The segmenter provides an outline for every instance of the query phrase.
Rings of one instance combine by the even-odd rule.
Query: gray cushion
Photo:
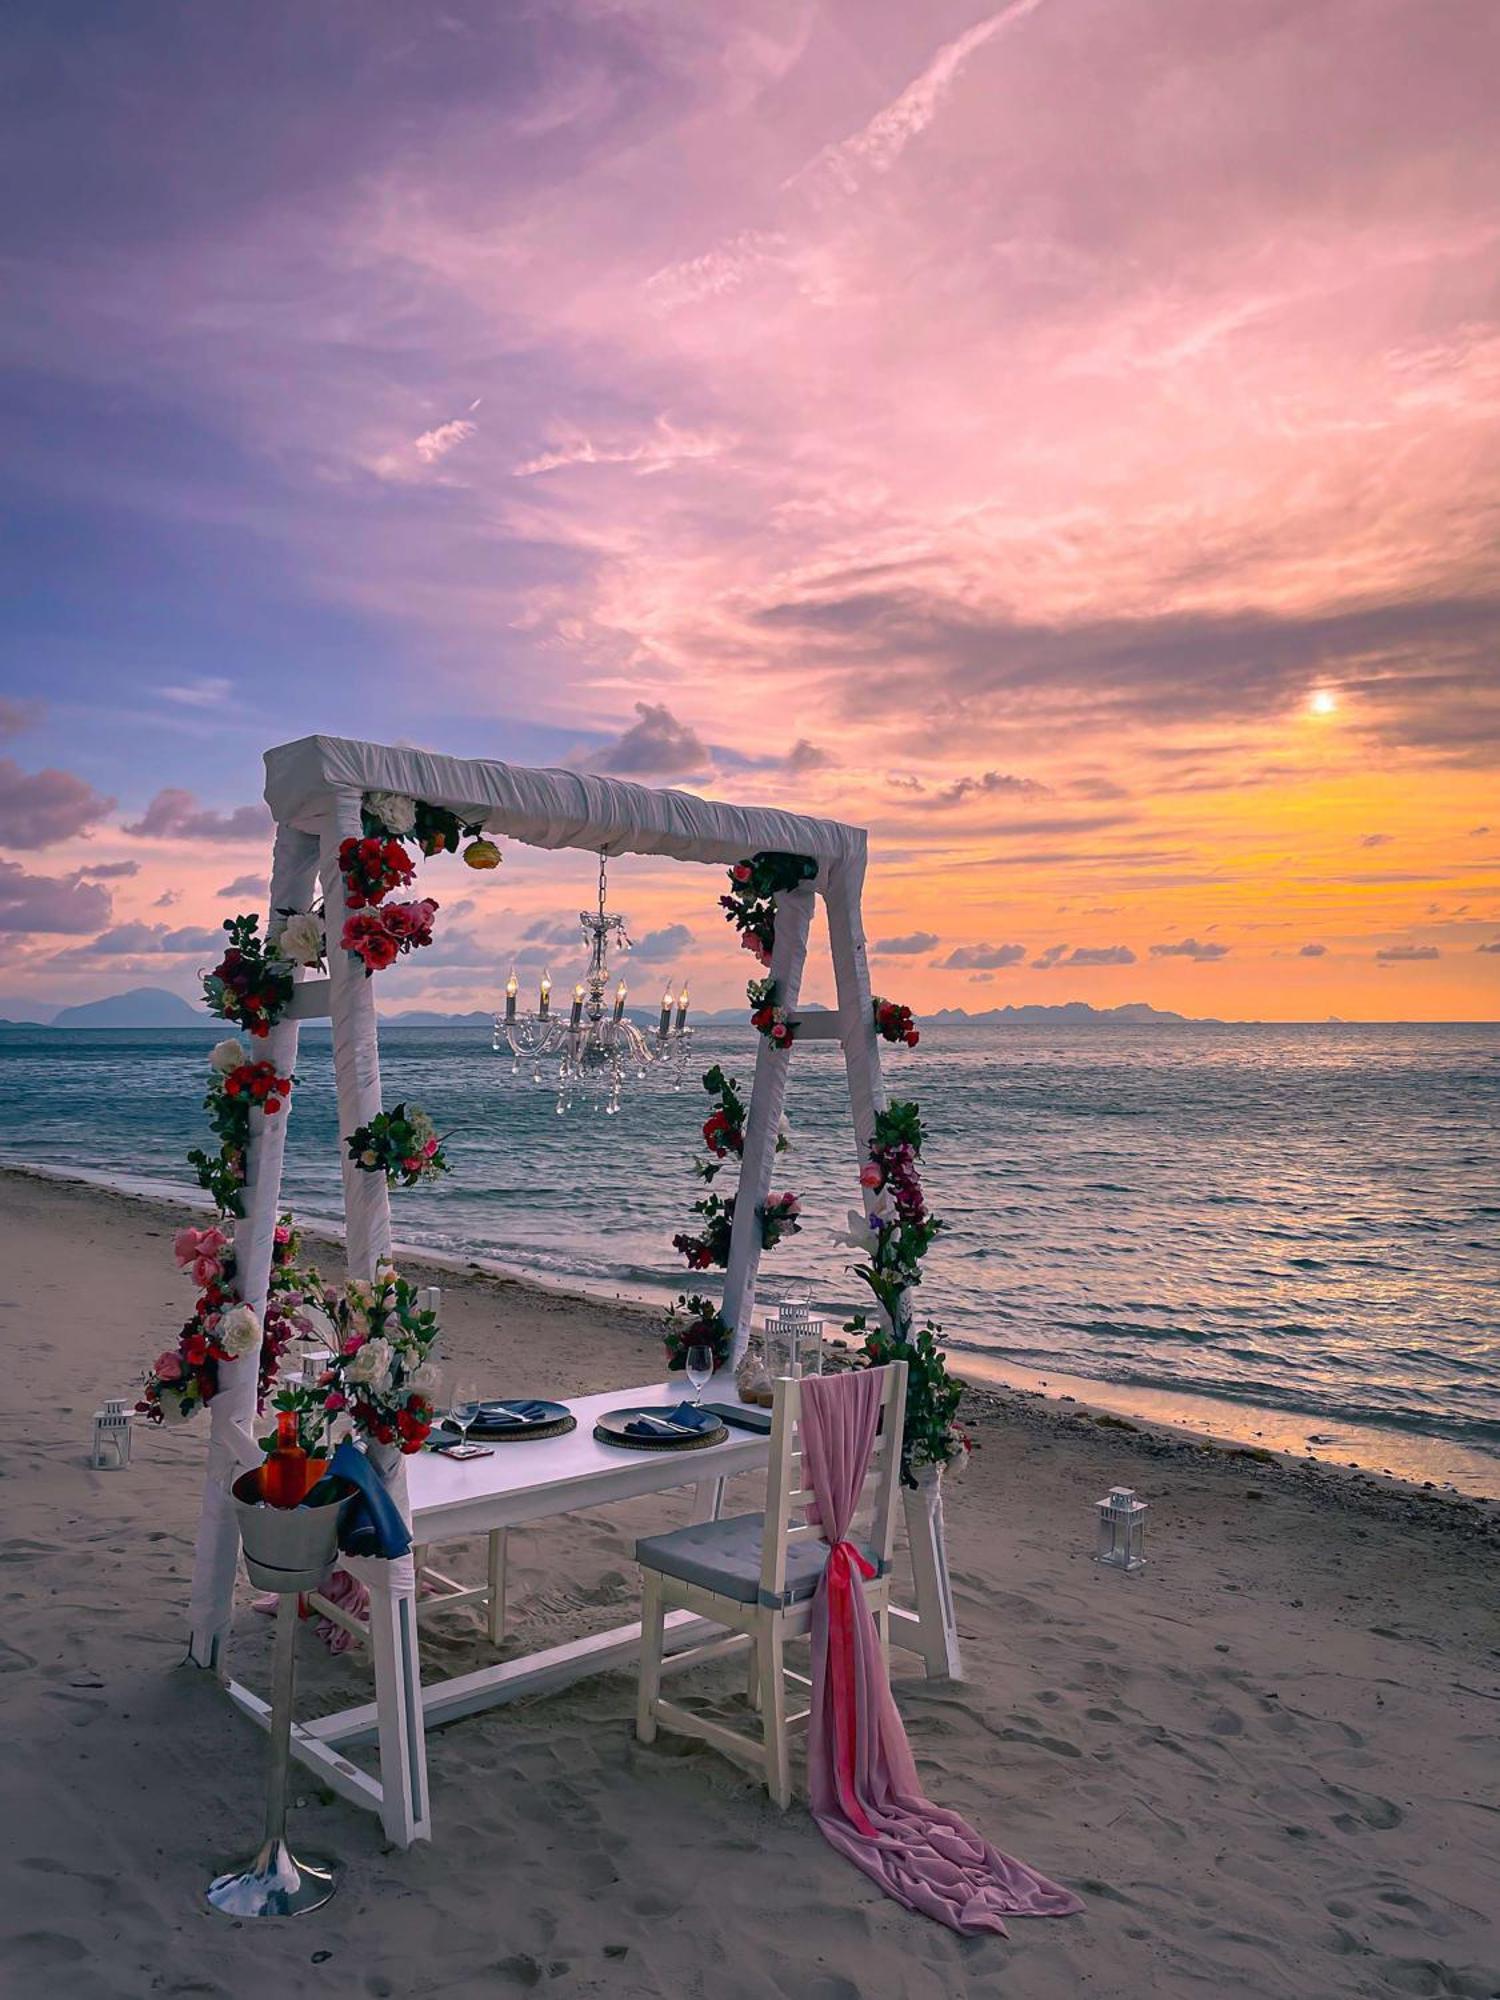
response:
[[[828,1544],[811,1537],[791,1542],[787,1550],[786,1588],[779,1598],[760,1589],[763,1516],[752,1514],[696,1524],[638,1541],[634,1554],[642,1566],[743,1603],[780,1608],[811,1597],[827,1562]],[[881,1566],[869,1546],[857,1542],[861,1554],[879,1570]]]

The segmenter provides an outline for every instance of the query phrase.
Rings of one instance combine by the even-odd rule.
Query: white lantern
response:
[[[1147,1512],[1147,1504],[1138,1500],[1132,1488],[1115,1486],[1105,1498],[1097,1502],[1098,1528],[1097,1562],[1131,1573],[1145,1566],[1144,1545],[1144,1518]]]
[[[821,1374],[823,1359],[823,1320],[814,1314],[805,1299],[789,1298],[781,1303],[774,1314],[768,1315],[764,1323],[767,1360],[772,1376],[787,1375],[797,1378]]]
[[[132,1437],[132,1415],[123,1398],[109,1398],[102,1409],[94,1412],[91,1466],[98,1469],[121,1469],[130,1462]]]

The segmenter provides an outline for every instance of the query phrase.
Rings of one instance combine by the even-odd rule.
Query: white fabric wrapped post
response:
[[[219,1366],[218,1390],[209,1407],[210,1443],[191,1587],[189,1658],[201,1666],[224,1671],[240,1537],[228,1488],[239,1471],[259,1462],[261,1454],[253,1436],[259,1357],[253,1354]],[[286,1130],[291,1104],[275,1119],[252,1113],[244,1199],[245,1215],[234,1227],[236,1283],[242,1297],[263,1317],[272,1261]],[[279,930],[278,909],[305,909],[312,900],[318,856],[317,840],[291,827],[280,827],[275,838],[266,935]],[[283,1018],[254,1052],[254,1058],[272,1061],[281,1076],[294,1074],[299,1030],[295,1019]]]
[[[732,1365],[739,1364],[752,1333],[755,1284],[761,1250],[760,1210],[769,1193],[793,1049],[778,1048],[763,1035],[757,1057],[749,1105],[724,1290],[723,1315],[734,1331]],[[775,936],[768,975],[776,984],[777,1004],[793,1013],[800,990],[815,899],[813,887],[806,883],[777,897]]]
[[[369,1280],[390,1250],[390,1197],[384,1174],[362,1171],[348,1154],[347,1138],[382,1109],[377,1026],[372,979],[340,942],[347,913],[346,890],[337,860],[342,840],[362,835],[360,792],[339,791],[323,824],[321,872],[328,933],[329,992],[345,1211],[346,1260],[350,1278]],[[369,1589],[371,1640],[377,1700],[383,1797],[382,1818],[387,1836],[400,1847],[431,1836],[417,1638],[415,1564],[410,1554],[394,1560],[346,1559],[343,1566]],[[409,1524],[404,1461],[397,1449],[372,1446],[369,1456]]]
[[[861,1170],[867,1162],[877,1114],[888,1106],[876,1027],[862,918],[862,891],[865,866],[863,854],[832,867],[826,895],[844,1052],[856,1138],[856,1159]],[[916,1614],[892,1607],[892,1639],[922,1656],[928,1674],[962,1679],[962,1665],[945,1543],[940,1472],[927,1466],[918,1472],[918,1489],[903,1488],[902,1496],[917,1604]]]

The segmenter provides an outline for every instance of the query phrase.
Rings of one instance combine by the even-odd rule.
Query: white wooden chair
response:
[[[801,1383],[786,1377],[776,1381],[764,1516],[750,1514],[701,1523],[638,1541],[635,1551],[644,1579],[636,1733],[642,1743],[654,1741],[659,1724],[705,1741],[762,1776],[772,1800],[784,1810],[790,1802],[790,1736],[806,1730],[810,1709],[788,1715],[787,1682],[810,1691],[810,1679],[786,1668],[785,1646],[810,1632],[812,1600],[829,1552],[823,1529],[804,1518],[814,1496],[805,1484],[800,1440]],[[661,1698],[665,1612],[682,1607],[750,1640],[748,1705],[761,1711],[761,1731],[752,1737]],[[875,1576],[861,1583],[889,1662],[889,1577],[896,1521],[907,1370],[904,1361],[883,1368],[881,1420],[849,1535],[875,1568]],[[724,1655],[727,1643],[719,1634],[700,1645],[668,1656],[664,1664],[674,1669]]]

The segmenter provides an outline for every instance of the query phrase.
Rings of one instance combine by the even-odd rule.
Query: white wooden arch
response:
[[[489,834],[545,848],[659,855],[725,865],[765,850],[808,855],[819,863],[815,880],[779,897],[770,976],[795,1020],[816,897],[825,903],[836,985],[836,1009],[800,1019],[797,1038],[840,1041],[851,1099],[854,1173],[866,1162],[876,1113],[886,1105],[861,914],[868,837],[860,827],[772,809],[740,807],[587,773],[532,769],[318,735],[267,751],[265,797],[276,822],[267,930],[274,937],[284,911],[310,908],[320,883],[327,913],[329,975],[324,980],[300,973],[292,1004],[256,1051],[286,1076],[295,1069],[300,1021],[328,1018],[332,1028],[349,1274],[368,1278],[390,1249],[390,1209],[385,1177],[357,1170],[343,1140],[382,1109],[375,981],[338,945],[346,909],[337,853],[344,838],[360,835],[363,795],[386,790],[447,808]],[[190,1601],[190,1659],[224,1674],[239,1543],[228,1486],[237,1469],[260,1460],[253,1438],[258,1361],[254,1355],[220,1366],[219,1389],[210,1406],[210,1439]],[[760,1240],[757,1212],[770,1191],[776,1141],[796,1042],[784,1052],[763,1038],[757,1054],[722,1308],[741,1352],[752,1325]],[[266,1303],[288,1115],[254,1122],[245,1189],[245,1216],[235,1227],[236,1284],[259,1313]],[[414,1573],[410,1559],[369,1566],[381,1574],[371,1596],[378,1648],[415,1666]],[[929,1671],[959,1671],[949,1599],[941,1623],[941,1659],[926,1647]],[[916,1559],[942,1563],[940,1523],[935,1525]],[[401,1757],[403,1745],[382,1742],[382,1760]],[[946,1575],[927,1580],[948,1599]]]

